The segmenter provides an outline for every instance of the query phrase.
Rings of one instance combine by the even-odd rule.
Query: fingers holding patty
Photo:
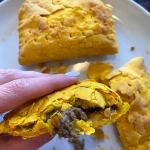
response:
[[[29,78],[40,77],[48,75],[49,74],[44,74],[34,71],[22,71],[14,69],[0,69],[0,85],[4,84],[11,81],[24,78]]]
[[[70,77],[66,75],[60,74],[56,74],[58,75],[49,75],[40,77],[30,78],[26,78],[14,80],[4,84],[0,86],[0,113],[13,109],[19,106],[28,101],[45,95],[61,89],[71,85],[77,82],[78,81],[78,77]]]
[[[0,135],[0,149],[6,149],[7,146],[7,150],[21,150],[19,149],[24,150],[35,150],[42,146],[43,145],[51,140],[53,138],[49,135],[51,134],[46,133],[46,134],[41,135],[37,137],[32,138],[24,140],[20,137],[14,137],[11,135],[6,134],[4,135]]]

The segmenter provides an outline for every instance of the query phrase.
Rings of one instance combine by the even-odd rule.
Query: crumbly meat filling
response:
[[[74,137],[78,137],[78,135],[79,135],[77,130],[74,125],[74,120],[79,119],[77,120],[82,120],[87,121],[88,119],[87,115],[86,114],[83,110],[83,109],[76,107],[72,107],[66,110],[61,113],[63,117],[63,118],[59,120],[58,127],[57,131],[56,131],[59,136],[62,137],[69,138]]]
[[[102,114],[107,118],[109,118],[111,115],[116,113],[117,108],[114,104],[112,107],[106,107],[104,110],[100,108],[93,108],[87,109],[83,109],[79,107],[72,107],[64,111],[61,111],[62,117],[59,121],[58,123],[58,127],[57,127],[56,132],[60,137],[69,138],[73,138],[71,137],[77,138],[79,135],[79,133],[76,127],[75,126],[75,120],[82,120],[86,121],[89,120],[88,117],[88,115],[94,112],[101,111]],[[52,112],[46,116],[47,120],[53,113]]]
[[[73,145],[74,149],[75,150],[84,150],[84,147],[85,143],[84,139],[80,140],[77,138],[70,138],[68,141]]]

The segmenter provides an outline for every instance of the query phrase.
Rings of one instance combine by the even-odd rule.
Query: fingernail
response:
[[[80,72],[76,71],[72,71],[74,72],[69,72],[65,73],[67,76],[72,77],[78,77],[80,74]]]

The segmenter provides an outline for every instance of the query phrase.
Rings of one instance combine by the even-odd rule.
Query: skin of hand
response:
[[[0,69],[0,114],[16,108],[21,105],[37,98],[53,92],[64,88],[69,86],[77,82],[78,80],[78,76],[76,76],[72,77],[64,74],[55,74],[57,75],[43,74],[38,72],[30,71],[21,71],[13,69]],[[37,149],[52,139],[53,137],[49,136],[51,135],[47,133],[37,137],[24,140],[20,137],[14,137],[10,135],[6,134],[1,134],[0,137],[0,149],[9,150],[35,150]]]

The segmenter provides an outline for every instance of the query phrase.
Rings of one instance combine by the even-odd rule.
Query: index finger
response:
[[[14,80],[23,78],[27,78],[40,77],[44,75],[46,75],[38,72],[32,71],[24,71],[13,69],[0,69],[0,85],[1,85]]]
[[[53,75],[40,77],[32,78],[26,78],[15,80],[12,81],[7,83],[0,86],[0,113],[2,113],[15,108],[30,100],[37,98],[61,89],[71,85],[77,82],[78,81],[78,77],[70,77],[66,75],[60,74],[56,74],[58,75]]]

